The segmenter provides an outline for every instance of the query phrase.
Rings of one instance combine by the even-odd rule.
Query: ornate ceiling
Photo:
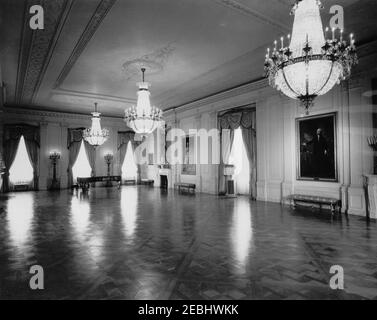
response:
[[[164,109],[181,105],[260,78],[263,73],[264,51],[274,40],[290,32],[293,17],[289,15],[292,0],[106,0],[0,0],[2,17],[1,56],[2,79],[6,87],[6,106],[88,114],[92,110],[94,101],[98,101],[100,110],[104,115],[122,117],[124,109],[134,103],[136,96],[136,82],[140,81],[140,66],[147,67],[146,80],[152,83],[151,91],[153,104]],[[326,8],[322,17],[325,24],[329,21],[328,11],[330,4],[340,4],[346,8],[346,32],[354,31],[360,43],[377,39],[377,0],[329,0],[324,2]],[[40,3],[45,9],[45,30],[32,31],[29,27],[29,7]]]

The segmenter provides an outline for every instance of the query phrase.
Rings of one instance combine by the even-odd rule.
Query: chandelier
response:
[[[109,136],[109,131],[106,129],[101,129],[100,118],[100,114],[97,110],[97,103],[95,103],[95,111],[91,113],[92,115],[92,124],[91,128],[86,128],[88,129],[83,130],[83,136],[84,140],[95,147],[102,145],[108,138]]]
[[[162,113],[161,109],[151,106],[150,99],[149,83],[145,82],[145,68],[142,68],[142,82],[137,84],[139,88],[137,95],[137,105],[131,107],[125,111],[125,121],[127,125],[135,131],[135,132],[144,136],[151,133],[158,127],[162,120]]]
[[[281,38],[281,46],[279,50],[277,41],[275,41],[273,50],[267,49],[265,64],[265,75],[269,80],[269,84],[289,97],[295,99],[299,99],[307,114],[309,113],[309,108],[313,105],[313,101],[317,96],[324,95],[342,80],[344,80],[350,76],[352,66],[357,64],[357,58],[354,38],[351,33],[349,45],[343,38],[343,30],[340,30],[339,39],[335,36],[336,30],[332,28],[332,38],[328,37],[329,28],[326,28],[326,34],[324,34],[319,10],[323,7],[320,0],[296,0],[291,13],[295,15],[292,34],[292,39],[288,34],[288,41],[291,40],[289,47],[284,47],[284,37]]]

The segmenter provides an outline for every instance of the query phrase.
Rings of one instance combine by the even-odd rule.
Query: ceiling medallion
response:
[[[300,100],[307,114],[309,114],[309,109],[313,104],[314,99],[318,96],[325,94],[341,81],[347,79],[350,75],[352,66],[357,65],[357,57],[355,45],[355,40],[351,33],[349,45],[343,38],[343,30],[340,30],[339,39],[336,38],[336,30],[332,28],[332,37],[330,40],[327,36],[329,29],[327,27],[325,36],[319,11],[323,4],[318,0],[297,0],[291,12],[295,15],[292,34],[292,39],[288,34],[288,41],[291,40],[289,47],[284,47],[284,37],[281,38],[281,49],[277,48],[277,41],[274,42],[274,48],[271,52],[268,47],[265,62],[265,74],[269,81],[270,85],[291,98]]]
[[[148,69],[148,74],[151,75],[158,74],[162,72],[168,60],[175,50],[175,48],[172,43],[169,44],[153,52],[149,53],[135,59],[130,60],[125,62],[122,66],[122,70],[127,82],[129,80],[139,73],[141,68],[145,68]]]
[[[100,118],[100,114],[97,110],[97,103],[95,103],[95,111],[91,113],[92,115],[92,124],[91,128],[85,129],[83,132],[83,136],[84,140],[95,147],[102,145],[108,138],[109,136],[109,131],[106,129],[101,129]]]
[[[137,105],[125,110],[125,121],[127,125],[137,133],[145,136],[151,133],[158,127],[162,120],[162,110],[158,108],[151,106],[150,99],[149,83],[145,82],[145,68],[142,68],[142,82],[138,83],[139,89],[137,93]]]

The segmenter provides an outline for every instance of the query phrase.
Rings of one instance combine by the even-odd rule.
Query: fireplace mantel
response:
[[[156,178],[157,183],[156,185],[155,183],[156,187],[161,187],[161,176],[166,176],[167,178],[168,184],[168,188],[172,188],[173,187],[172,172],[171,168],[164,167],[160,166],[157,171]]]

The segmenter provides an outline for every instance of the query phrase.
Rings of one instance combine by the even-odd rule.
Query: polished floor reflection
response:
[[[375,221],[369,224],[357,217],[331,219],[330,215],[305,209],[292,210],[273,203],[250,202],[247,198],[227,199],[204,194],[187,195],[146,187],[125,186],[119,190],[115,188],[96,188],[89,195],[73,194],[69,191],[28,193],[14,193],[0,198],[0,264],[0,299],[266,299],[377,299],[377,227]],[[345,289],[335,291],[329,288],[330,268],[333,264],[343,266],[345,274]],[[34,291],[29,288],[30,267],[37,264],[44,268],[45,289]]]

